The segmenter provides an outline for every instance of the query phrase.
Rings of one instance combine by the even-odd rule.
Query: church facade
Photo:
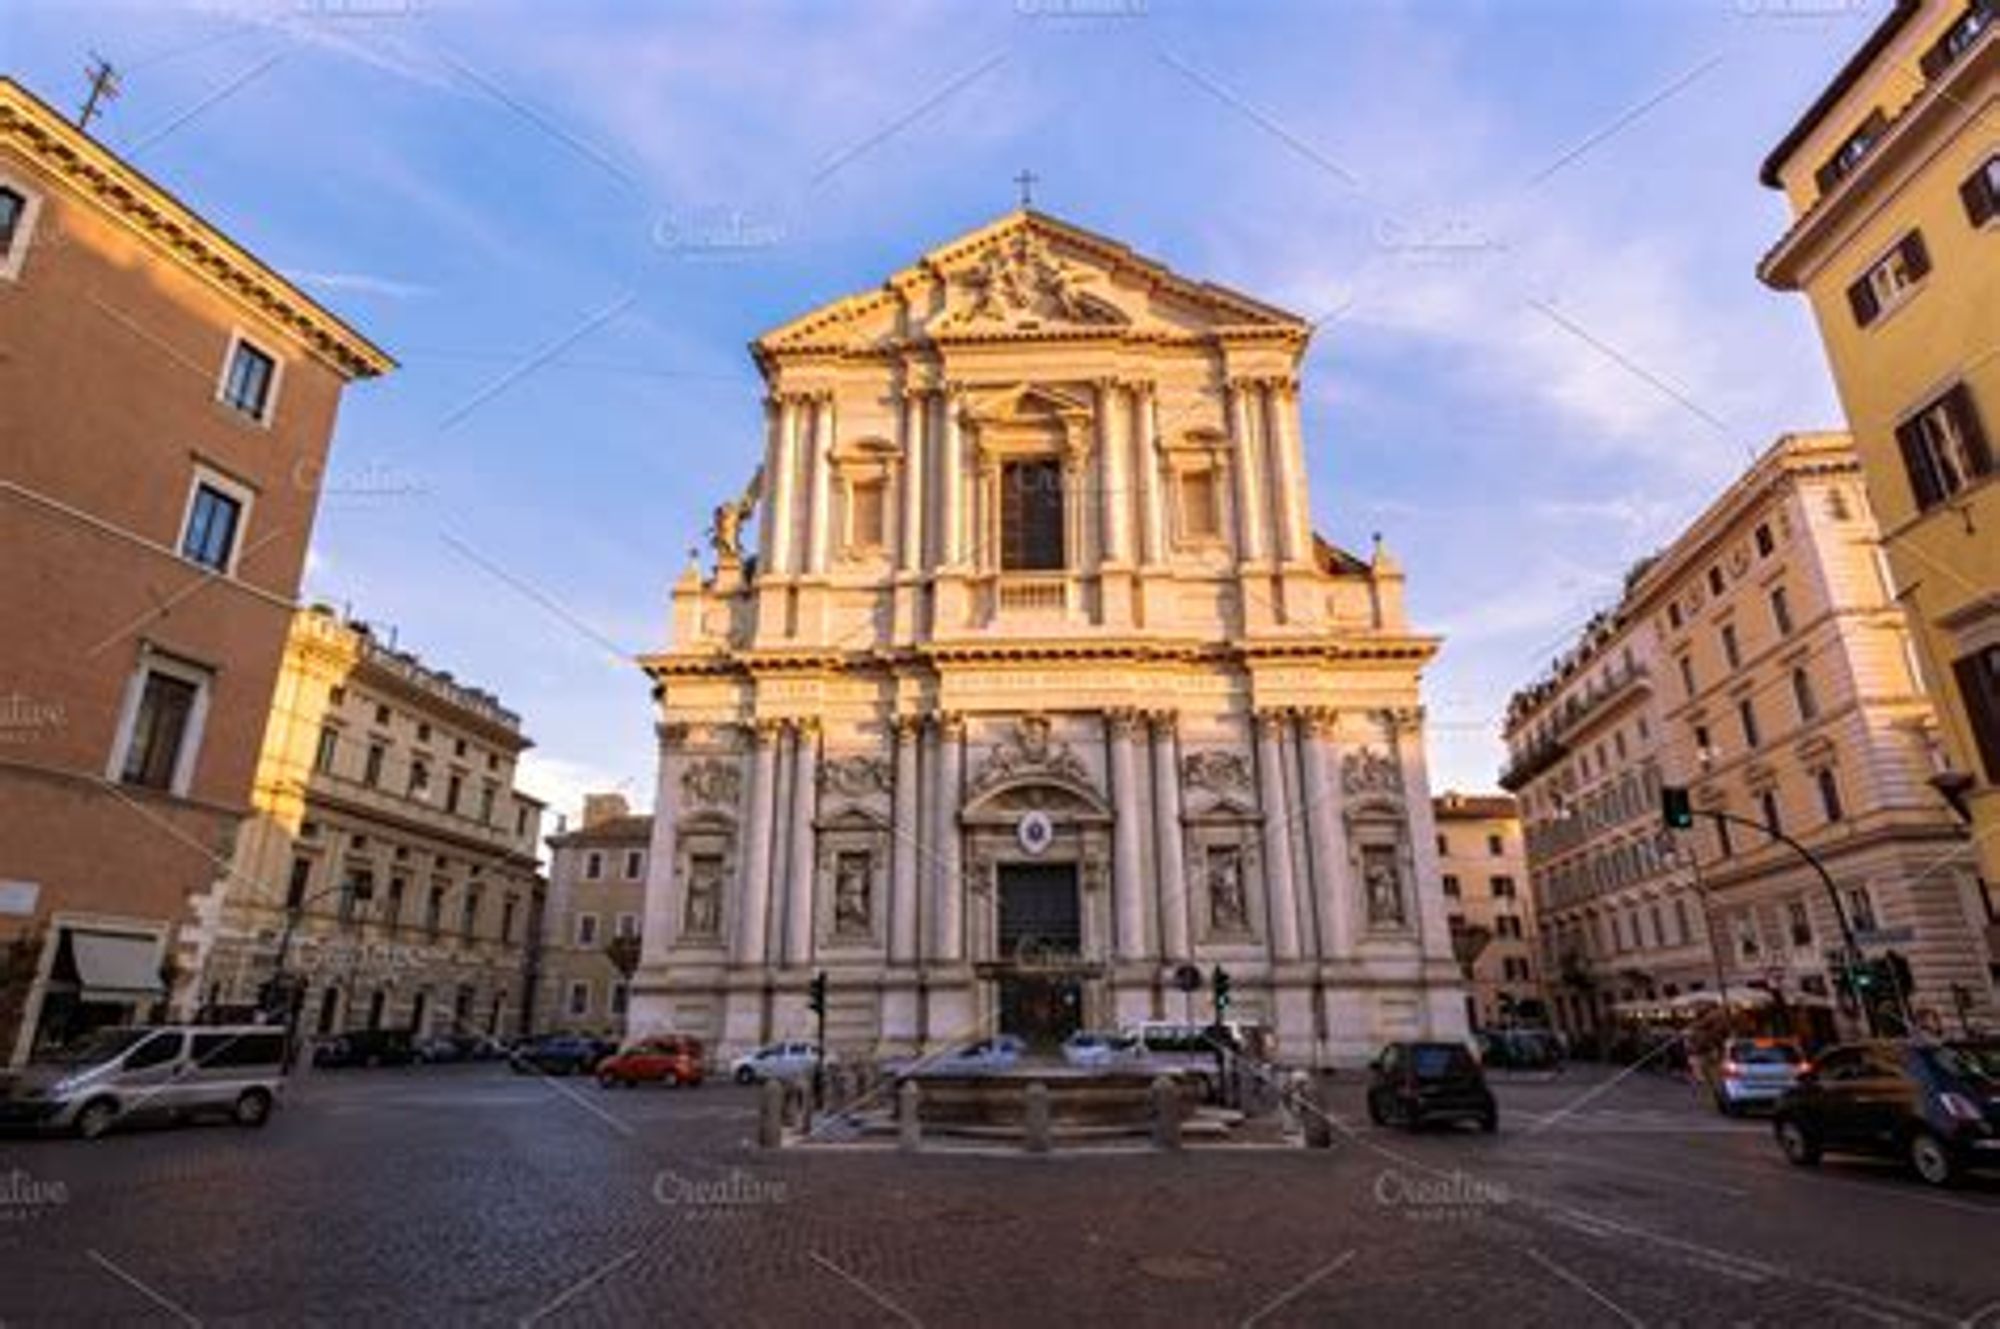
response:
[[[1464,1035],[1464,1006],[1440,885],[1418,678],[1439,644],[1406,624],[1401,570],[1380,545],[1362,559],[1319,539],[1310,524],[1297,394],[1310,325],[1259,300],[1174,274],[1116,241],[1024,209],[929,253],[876,288],[832,303],[765,335],[752,349],[768,388],[762,463],[741,497],[716,509],[713,566],[691,565],[674,588],[672,648],[643,658],[658,704],[659,771],[641,962],[633,981],[630,1029],[694,1033],[725,1056],[773,1038],[811,1036],[807,984],[828,975],[827,1042],[846,1054],[907,1053],[1005,1030],[1048,1045],[1071,1030],[1210,1016],[1212,971],[1229,974],[1232,1018],[1263,1023],[1288,1063],[1356,1063],[1389,1038]]]

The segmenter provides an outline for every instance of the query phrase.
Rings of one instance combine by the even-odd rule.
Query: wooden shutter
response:
[[[1868,276],[1865,272],[1862,277],[1858,279],[1847,288],[1847,295],[1853,314],[1858,325],[1865,328],[1873,322],[1879,313],[1879,304]]]
[[[1986,475],[1992,468],[1992,458],[1981,420],[1973,401],[1968,385],[1962,382],[1953,387],[1944,398],[1945,407],[1964,444],[1970,473],[1967,478]]]
[[[1920,419],[1914,417],[1897,427],[1896,435],[1917,506],[1920,511],[1930,508],[1943,498],[1942,489],[1924,443]]]
[[[1930,271],[1930,262],[1926,245],[1920,231],[1912,230],[1899,244],[1899,249],[1911,280],[1920,279]]]
[[[1953,671],[1989,784],[2000,784],[2000,657],[2000,648],[1989,647],[1953,661]]]
[[[1995,172],[1993,160],[1983,164],[1961,183],[1959,190],[1970,224],[1980,227],[2000,209],[2000,199],[1996,199],[1993,183],[1989,177]]]

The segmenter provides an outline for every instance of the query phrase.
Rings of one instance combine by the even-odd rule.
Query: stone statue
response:
[[[1401,926],[1407,923],[1400,871],[1395,860],[1395,850],[1371,845],[1363,851],[1363,878],[1371,923]]]
[[[711,545],[720,561],[740,562],[743,556],[742,543],[742,527],[751,515],[761,494],[764,469],[760,466],[742,492],[735,499],[720,504],[713,510],[710,534]]]
[[[871,924],[871,888],[869,858],[863,854],[841,854],[836,861],[834,889],[834,919],[836,932],[842,934],[867,934]]]
[[[719,863],[706,858],[697,858],[692,864],[684,912],[684,931],[690,936],[713,936],[719,931],[721,886]]]
[[[1235,852],[1212,853],[1209,888],[1211,926],[1217,931],[1244,931],[1249,929],[1248,908],[1242,873],[1241,855]]]

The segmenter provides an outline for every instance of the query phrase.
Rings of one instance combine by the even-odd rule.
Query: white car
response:
[[[731,1064],[732,1077],[740,1084],[751,1084],[770,1079],[787,1080],[809,1076],[818,1062],[818,1044],[808,1041],[788,1041],[768,1044],[735,1059]],[[829,1056],[826,1064],[832,1064],[833,1058]]]
[[[1125,1034],[1101,1031],[1079,1031],[1068,1038],[1062,1045],[1062,1056],[1068,1065],[1080,1067],[1100,1067],[1134,1059],[1139,1055],[1137,1040]]]

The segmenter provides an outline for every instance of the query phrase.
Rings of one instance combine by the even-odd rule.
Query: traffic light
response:
[[[1893,990],[1898,993],[1907,995],[1914,990],[1913,978],[1908,958],[1899,951],[1887,951],[1879,963],[1885,971],[1884,979],[1893,981]]]
[[[1694,824],[1694,816],[1688,788],[1679,786],[1663,786],[1661,790],[1662,813],[1665,826],[1669,829],[1680,830],[1691,829]]]
[[[808,1002],[810,1010],[817,1015],[824,1015],[826,1011],[827,988],[828,980],[825,971],[820,971],[810,981]]]
[[[1230,994],[1231,978],[1227,971],[1217,965],[1212,971],[1211,980],[1215,1010],[1218,1021],[1224,1017],[1231,999]]]

